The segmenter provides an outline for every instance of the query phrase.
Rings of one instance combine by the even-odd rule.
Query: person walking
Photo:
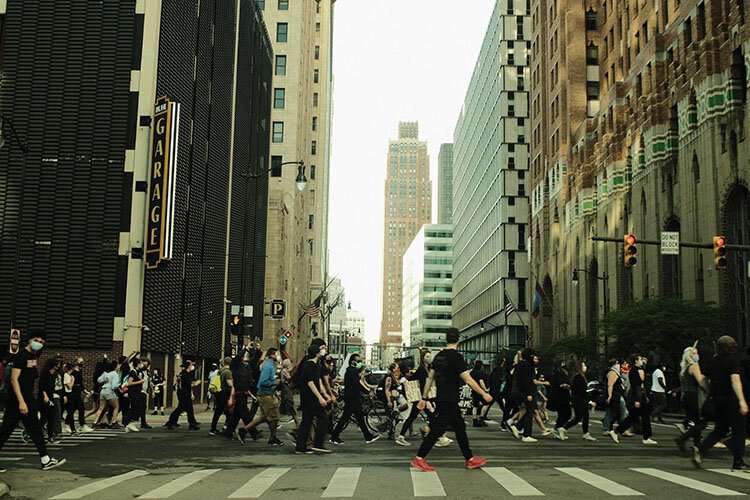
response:
[[[111,428],[119,428],[118,420],[119,404],[119,400],[117,392],[121,388],[120,368],[116,361],[111,362],[106,371],[101,374],[97,380],[100,387],[99,407],[94,419],[94,428],[102,428],[106,427],[106,423],[102,423],[106,411],[111,407],[112,413]]]
[[[698,350],[695,346],[690,346],[684,349],[680,367],[680,389],[683,407],[685,412],[685,423],[683,428],[679,428],[681,435],[675,438],[675,442],[682,454],[689,452],[686,446],[687,440],[692,440],[694,446],[699,447],[701,440],[701,433],[707,427],[707,422],[701,411],[703,405],[710,390],[708,380],[701,372],[699,362],[700,358]]]
[[[164,394],[166,386],[166,381],[163,375],[159,369],[155,368],[152,374],[151,383],[154,405],[153,415],[161,414],[159,415],[164,416]]]
[[[657,365],[652,374],[652,381],[650,389],[650,397],[653,407],[652,417],[662,424],[664,423],[663,417],[663,413],[667,406],[665,368],[663,365]]]
[[[213,392],[211,394],[210,387],[211,381],[218,375],[220,370],[216,362],[211,364],[211,369],[208,375],[207,381],[206,402],[207,405],[205,411],[210,411],[210,404],[213,399],[214,401],[214,408],[216,408],[216,405]]]
[[[571,378],[566,363],[563,359],[552,373],[549,397],[552,409],[557,411],[557,417],[554,430],[554,435],[555,439],[566,440],[566,429],[563,427],[571,420],[571,388],[570,384]]]
[[[591,404],[588,398],[587,391],[588,380],[586,375],[587,369],[585,362],[579,360],[576,364],[576,372],[573,376],[570,383],[571,391],[571,402],[575,413],[575,417],[567,422],[560,431],[562,441],[567,439],[567,431],[579,423],[581,423],[583,432],[583,440],[593,442],[598,441],[589,433],[589,409]]]
[[[472,397],[473,427],[487,427],[487,423],[481,418],[484,400],[482,394],[489,392],[487,384],[487,375],[484,368],[484,363],[480,360],[476,360],[473,368],[470,373],[471,376],[482,390],[481,394],[474,391],[472,391]]]
[[[423,393],[430,367],[431,353],[425,349],[420,352],[420,362],[418,367],[410,379],[410,381],[418,381],[419,385],[420,395]],[[411,407],[410,412],[402,426],[400,432],[395,441],[398,444],[404,446],[411,446],[405,437],[408,429],[412,427],[413,423],[419,415],[421,411],[418,407],[417,402],[414,402]]]
[[[484,422],[489,418],[489,412],[495,402],[497,402],[502,412],[504,405],[502,395],[505,383],[505,365],[506,359],[502,358],[489,375],[487,384],[488,386],[488,391],[493,398],[492,402],[483,406],[481,418]]]
[[[125,428],[125,432],[139,432],[140,430],[137,424],[141,417],[143,410],[142,406],[145,402],[143,395],[143,385],[145,381],[142,375],[141,368],[141,362],[139,358],[133,358],[131,362],[131,368],[128,374],[128,379],[126,383],[128,396],[130,400],[129,415],[129,421]]]
[[[417,404],[420,410],[424,409],[432,386],[437,382],[436,415],[430,426],[430,431],[424,439],[416,455],[411,462],[411,466],[426,472],[432,472],[436,469],[427,463],[426,457],[440,437],[445,433],[449,426],[453,429],[461,452],[464,457],[467,469],[474,469],[483,467],[488,461],[484,458],[475,457],[470,447],[465,425],[459,405],[460,390],[463,383],[468,384],[471,389],[480,394],[488,404],[492,399],[489,393],[483,391],[471,376],[463,357],[457,350],[460,335],[458,329],[450,326],[446,334],[446,347],[438,353],[435,357],[422,393],[422,400]]]
[[[331,452],[323,445],[328,427],[328,415],[325,409],[331,400],[321,382],[321,376],[320,360],[324,358],[327,352],[325,344],[312,344],[308,350],[308,360],[302,365],[299,379],[300,397],[300,405],[302,409],[302,418],[299,429],[295,450],[295,454],[327,453]],[[316,432],[312,446],[307,447],[307,443],[314,418],[317,418]]]
[[[55,358],[50,358],[45,363],[39,378],[38,387],[38,401],[41,415],[40,426],[47,428],[48,442],[57,444],[61,440],[55,435],[54,426],[55,420],[59,420],[60,416],[56,411],[54,396],[56,373],[59,365]]]
[[[534,351],[530,348],[525,348],[522,352],[514,373],[514,387],[513,389],[514,399],[519,407],[521,412],[520,418],[523,425],[523,432],[521,441],[525,443],[534,443],[538,441],[532,437],[532,433],[534,413],[536,407],[535,400],[536,393],[535,376],[535,372],[533,363]]]
[[[232,394],[233,386],[232,373],[230,367],[232,358],[228,356],[223,359],[223,365],[221,369],[218,373],[220,380],[220,391],[214,394],[214,411],[212,419],[209,435],[215,435],[219,434],[218,427],[218,422],[222,414],[226,413],[227,405]]]
[[[341,445],[344,443],[340,438],[340,434],[348,425],[353,415],[368,445],[381,437],[372,434],[365,422],[362,410],[362,394],[370,394],[360,383],[360,372],[362,368],[362,362],[359,353],[353,353],[349,359],[349,365],[346,370],[344,378],[344,410],[335,428],[331,437],[330,442],[337,445]],[[404,436],[399,436],[402,440]]]
[[[20,421],[34,444],[40,457],[42,470],[49,470],[64,464],[66,460],[53,458],[49,456],[42,430],[38,417],[38,399],[34,392],[34,386],[39,375],[37,367],[39,351],[44,347],[45,337],[43,333],[31,333],[26,346],[20,348],[18,353],[13,356],[10,377],[11,389],[9,393],[0,428],[0,450],[1,450]],[[6,469],[0,469],[0,472],[6,472]]]
[[[645,372],[644,367],[646,363],[645,357],[635,354],[630,357],[629,363],[630,367],[628,374],[629,386],[629,390],[626,397],[626,401],[628,405],[628,415],[618,428],[617,433],[621,435],[630,428],[631,424],[640,419],[643,438],[641,442],[645,445],[657,445],[656,441],[652,439],[652,429],[651,425],[649,401],[646,395],[644,386],[645,378]]]
[[[152,427],[147,422],[147,417],[149,402],[149,394],[152,388],[152,376],[150,366],[150,358],[141,358],[140,375],[143,381],[141,393],[140,412],[140,429],[151,429]]]
[[[609,360],[606,378],[607,382],[607,387],[606,414],[603,421],[604,431],[605,435],[609,435],[615,443],[619,443],[619,435],[615,432],[613,427],[615,422],[619,422],[621,418],[621,400],[623,391],[622,380],[620,374],[620,364],[618,360],[613,358]]]
[[[82,369],[84,365],[84,358],[78,357],[73,364],[70,373],[72,380],[71,392],[69,395],[69,409],[67,417],[67,422],[70,427],[72,433],[79,434],[92,431],[93,429],[87,425],[85,419],[85,406],[83,400],[84,394],[88,394],[83,381]],[[78,412],[78,430],[75,429],[74,420],[74,412]]]
[[[282,368],[279,375],[281,382],[280,388],[281,396],[280,410],[282,414],[289,415],[292,417],[295,427],[295,431],[299,426],[299,416],[297,415],[293,389],[292,388],[292,376],[293,364],[290,359],[284,359],[282,362]],[[296,436],[294,440],[296,443]]]
[[[178,405],[171,414],[168,421],[164,424],[168,430],[173,430],[183,412],[187,414],[189,425],[189,430],[199,430],[200,428],[194,415],[193,402],[194,398],[193,387],[200,385],[200,380],[195,380],[194,371],[194,364],[186,359],[181,365],[182,370],[178,377],[177,387],[176,392],[178,400]]]
[[[694,447],[692,461],[697,468],[701,468],[705,457],[711,448],[731,432],[731,436],[727,444],[733,455],[733,460],[731,470],[750,473],[750,467],[744,462],[746,430],[746,421],[745,417],[749,411],[744,395],[741,377],[742,370],[737,356],[738,348],[736,340],[730,336],[724,335],[719,338],[716,344],[717,354],[713,359],[708,372],[708,377],[710,381],[710,394],[715,404],[716,414],[716,423],[713,430],[698,447]]]
[[[246,425],[253,421],[253,417],[249,408],[248,403],[251,399],[255,401],[255,397],[253,393],[255,389],[255,379],[253,375],[254,371],[253,366],[254,356],[250,349],[246,347],[231,361],[230,367],[233,383],[232,391],[230,393],[230,399],[228,404],[231,409],[231,417],[228,421],[225,433],[225,437],[231,440],[234,436],[244,445],[244,436],[236,430],[240,420]],[[256,439],[261,435],[254,428],[251,432],[251,436]]]
[[[270,434],[268,444],[272,446],[283,446],[284,442],[278,439],[277,432],[280,415],[279,408],[280,404],[276,394],[280,381],[276,376],[276,372],[278,352],[277,348],[269,348],[266,353],[266,359],[261,367],[259,379],[257,385],[257,398],[261,414],[256,416],[253,420],[243,428],[238,429],[241,437],[240,441],[244,442],[245,434],[252,429],[255,429],[261,422],[267,422]]]

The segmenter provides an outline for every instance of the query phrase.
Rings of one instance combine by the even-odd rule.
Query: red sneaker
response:
[[[435,468],[431,466],[427,463],[425,458],[414,457],[411,462],[411,466],[415,468],[419,469],[425,472],[431,472],[435,471]]]
[[[486,465],[487,461],[488,460],[484,458],[472,457],[472,458],[466,461],[466,468],[469,469],[474,469],[481,468]]]

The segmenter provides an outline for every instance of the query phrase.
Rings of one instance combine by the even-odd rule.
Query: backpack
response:
[[[218,374],[214,376],[210,382],[209,387],[209,391],[211,394],[215,394],[221,392],[222,388],[221,380],[221,376],[222,375]]]

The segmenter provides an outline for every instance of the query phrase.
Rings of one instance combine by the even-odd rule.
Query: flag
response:
[[[506,292],[505,296],[505,300],[506,302],[504,310],[505,314],[505,324],[507,327],[508,318],[515,310],[515,309],[510,299]]]
[[[544,297],[544,292],[542,288],[538,282],[536,282],[534,297],[531,316],[535,319],[539,316],[541,304]]]
[[[309,317],[315,317],[320,316],[321,312],[320,309],[320,305],[321,297],[319,296],[314,302],[307,306],[300,304],[300,306],[303,310],[305,315]]]

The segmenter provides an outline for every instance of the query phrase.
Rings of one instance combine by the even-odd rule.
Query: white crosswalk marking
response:
[[[512,496],[544,496],[544,494],[517,475],[503,467],[486,467],[482,469],[495,480],[499,484],[507,490]]]
[[[156,499],[169,498],[192,485],[221,470],[222,469],[206,469],[204,470],[198,470],[182,476],[158,488],[138,497],[138,499]]]
[[[750,474],[743,472],[734,472],[730,469],[708,469],[709,471],[722,474],[728,475],[732,477],[738,477],[746,480],[750,480]]]
[[[427,472],[410,469],[414,495],[416,497],[423,497],[446,496],[443,486],[436,472]]]
[[[640,492],[619,484],[601,476],[592,473],[579,468],[569,467],[555,468],[557,470],[586,483],[600,490],[613,496],[642,496],[645,494]]]
[[[746,494],[724,488],[671,473],[652,468],[631,468],[631,470],[664,480],[692,489],[706,493],[715,496],[743,496]]]
[[[340,467],[335,473],[326,489],[322,495],[323,498],[330,498],[353,497],[362,469],[361,467]]]
[[[61,494],[54,496],[49,500],[79,499],[98,492],[128,480],[150,474],[146,471],[142,470],[135,470],[130,472],[101,480],[82,486]]]
[[[251,479],[240,488],[229,496],[228,498],[258,498],[269,488],[273,485],[273,483],[291,469],[289,468],[268,468]]]

